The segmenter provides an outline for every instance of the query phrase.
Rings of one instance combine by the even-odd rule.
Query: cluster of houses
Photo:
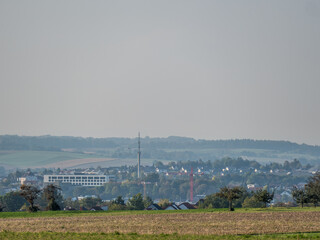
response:
[[[182,210],[195,209],[195,206],[187,202],[184,202],[178,205],[174,203],[173,203],[169,205],[165,208],[161,208],[158,204],[154,203],[150,205],[150,206],[145,209],[146,210]]]
[[[185,202],[178,204],[172,203],[166,207],[164,208],[160,207],[158,204],[154,203],[147,207],[145,210],[181,210],[196,209],[195,205],[191,204],[187,202]],[[93,208],[87,209],[83,207],[80,208],[80,210],[100,211],[106,211],[108,210],[108,206],[94,206]],[[63,209],[66,211],[69,211],[74,210],[76,209],[69,207],[67,207]]]

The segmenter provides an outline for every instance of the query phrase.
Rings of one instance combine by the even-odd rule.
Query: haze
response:
[[[320,113],[319,108],[320,66],[320,1],[315,0],[213,1],[162,0],[158,1],[59,1],[10,1],[0,0],[0,134],[39,135],[62,135],[104,137],[135,137],[140,130],[143,136],[162,137],[173,135],[209,139],[245,138],[283,140],[320,145]]]

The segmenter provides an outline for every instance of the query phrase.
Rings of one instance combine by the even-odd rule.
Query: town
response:
[[[198,207],[205,199],[218,192],[222,187],[240,187],[246,191],[246,195],[236,206],[241,207],[245,206],[252,207],[248,202],[251,193],[265,189],[273,194],[273,198],[270,204],[276,206],[293,206],[297,205],[293,198],[292,191],[294,187],[301,189],[306,185],[308,180],[319,170],[309,164],[304,166],[297,160],[285,161],[284,164],[274,163],[263,165],[255,161],[245,160],[241,158],[233,159],[229,157],[214,161],[197,161],[171,162],[164,164],[160,161],[155,162],[152,166],[140,166],[141,177],[138,178],[137,166],[128,166],[88,169],[36,169],[16,170],[5,176],[3,170],[0,184],[1,194],[1,203],[4,211],[20,211],[22,206],[18,205],[24,201],[16,201],[17,205],[8,207],[7,199],[12,199],[20,189],[20,185],[31,185],[41,189],[48,185],[53,184],[60,189],[59,193],[61,209],[90,209],[94,207],[101,207],[106,210],[112,202],[121,199],[125,205],[139,193],[144,200],[148,199],[147,204],[160,204],[164,209],[169,208],[178,209],[181,204],[186,208]],[[44,209],[46,204],[40,199],[39,204]],[[225,203],[210,207],[226,207]],[[143,209],[150,207],[145,205]]]

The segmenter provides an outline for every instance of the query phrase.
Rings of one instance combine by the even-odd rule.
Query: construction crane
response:
[[[191,167],[190,178],[190,201],[192,204],[193,200],[193,167]]]

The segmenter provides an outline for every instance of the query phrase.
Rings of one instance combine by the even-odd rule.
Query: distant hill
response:
[[[137,154],[137,138],[89,138],[62,136],[51,136],[49,135],[36,137],[11,135],[2,135],[0,138],[0,165],[6,166],[25,167],[29,167],[44,166],[48,163],[51,167],[56,163],[76,159],[93,159],[103,165],[102,160],[96,160],[100,158],[113,159],[113,161],[106,160],[106,166],[112,162],[113,165],[134,164]],[[175,161],[194,160],[201,159],[205,161],[219,159],[223,157],[241,157],[249,159],[253,159],[263,163],[275,161],[280,162],[287,160],[299,159],[303,163],[319,164],[320,160],[320,146],[314,146],[294,143],[287,141],[255,140],[246,139],[232,140],[196,140],[191,138],[171,136],[167,138],[152,138],[146,137],[141,139],[142,154],[142,158],[146,160],[141,163],[150,164],[155,160],[168,161]]]

